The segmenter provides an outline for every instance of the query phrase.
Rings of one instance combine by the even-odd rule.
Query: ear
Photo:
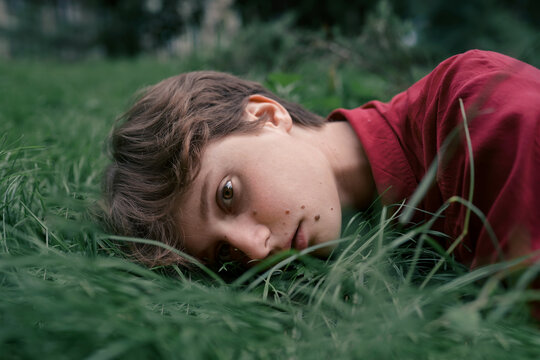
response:
[[[250,96],[247,104],[245,110],[250,121],[264,121],[264,126],[269,126],[269,127],[288,132],[292,129],[293,122],[291,117],[287,110],[278,102],[263,95],[256,94]]]

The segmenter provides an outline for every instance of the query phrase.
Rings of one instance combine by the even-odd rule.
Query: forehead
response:
[[[201,195],[207,195],[217,190],[214,188],[222,177],[233,172],[241,171],[244,175],[257,173],[272,156],[269,147],[275,147],[275,141],[263,132],[258,131],[250,133],[234,134],[211,141],[204,149],[200,157],[199,171],[179,199],[179,222],[187,237],[195,226],[201,226],[200,205],[205,203],[201,201]]]
[[[204,148],[199,160],[199,171],[196,177],[193,179],[191,187],[197,183],[201,182],[209,172],[221,170],[227,170],[238,165],[248,165],[247,160],[254,157],[261,159],[266,156],[270,157],[270,153],[264,151],[267,142],[263,132],[257,131],[256,132],[236,134],[231,134],[222,138],[211,141]]]
[[[208,200],[212,199],[211,193],[217,190],[213,188],[217,183],[222,175],[226,173],[237,164],[242,161],[242,155],[248,149],[253,149],[253,144],[246,144],[257,137],[252,134],[235,134],[219,139],[210,142],[204,149],[201,155],[200,160],[199,169],[196,175],[180,197],[178,202],[177,217],[176,221],[180,226],[182,233],[182,238],[186,239],[196,235],[201,236],[205,227],[203,214],[208,212]]]
[[[259,143],[261,138],[259,133],[249,133],[247,134],[232,134],[222,138],[214,140],[208,143],[203,150],[199,159],[199,168],[196,175],[184,191],[184,193],[181,197],[181,204],[191,203],[196,194],[200,193],[206,181],[212,174],[227,171],[239,164],[248,165],[245,161],[247,156],[258,153],[257,158],[260,159],[266,155],[271,156],[267,153],[261,153],[258,148],[257,143]]]
[[[201,204],[206,204],[206,202],[201,202],[200,198],[203,191],[209,191],[205,189],[207,182],[201,181],[203,178],[201,169],[198,174],[185,192],[181,196],[178,202],[176,209],[174,210],[176,214],[175,219],[182,241],[183,248],[192,255],[198,257],[203,248],[199,241],[193,241],[193,238],[200,239],[202,235],[202,231],[205,227],[204,220],[200,213],[209,209],[201,208]]]

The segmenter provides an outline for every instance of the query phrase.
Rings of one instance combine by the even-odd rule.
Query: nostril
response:
[[[262,237],[266,238],[265,239],[264,246],[265,249],[269,249],[270,247],[270,243],[271,234],[270,230],[266,227],[265,227],[260,230],[263,232]]]

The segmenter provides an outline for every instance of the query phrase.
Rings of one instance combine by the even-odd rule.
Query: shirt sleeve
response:
[[[536,205],[540,198],[540,70],[517,60],[497,53],[474,50],[448,59],[406,91],[397,95],[388,103],[372,101],[357,109],[350,110],[338,109],[331,114],[330,119],[347,119],[358,135],[368,157],[379,193],[384,193],[383,201],[387,203],[397,202],[410,197],[433,161],[439,161],[434,183],[420,204],[415,221],[425,221],[430,216],[425,213],[434,213],[454,195],[468,200],[471,176],[468,152],[462,130],[447,152],[448,156],[439,156],[442,145],[451,133],[463,123],[459,102],[461,98],[467,113],[468,127],[471,137],[475,172],[472,202],[483,214],[489,226],[477,215],[471,214],[467,235],[455,251],[455,258],[472,267],[502,259],[524,255],[540,248],[540,207]],[[442,241],[447,247],[463,232],[467,207],[458,203],[451,203],[433,228],[450,236]],[[495,240],[490,236],[489,227],[495,231]]]

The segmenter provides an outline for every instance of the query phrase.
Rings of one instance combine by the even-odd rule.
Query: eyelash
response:
[[[231,179],[227,179],[219,189],[217,193],[217,201],[221,209],[230,214],[233,210],[233,202],[235,202],[235,197],[239,196],[234,191],[233,181]],[[220,242],[217,246],[215,252],[214,259],[217,264],[223,264],[228,262],[232,260],[231,251],[232,250],[231,245],[226,242]]]
[[[230,211],[232,207],[232,203],[234,199],[234,190],[233,185],[231,180],[227,180],[221,189],[219,193],[219,200],[220,202],[226,210]],[[230,192],[227,195],[226,192]]]
[[[217,246],[215,258],[217,262],[217,263],[222,264],[227,263],[225,262],[231,261],[231,248],[230,244],[224,242]]]

